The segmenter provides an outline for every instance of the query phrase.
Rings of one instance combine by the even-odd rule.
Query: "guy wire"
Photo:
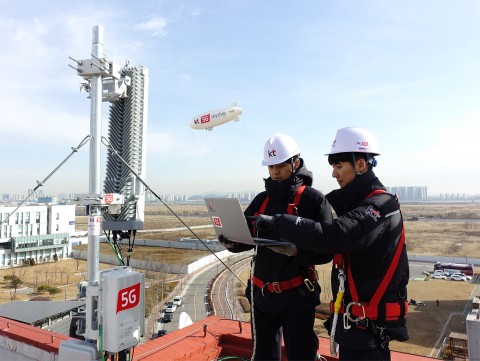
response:
[[[119,158],[119,159],[130,171],[145,187],[145,190],[149,190],[182,224],[185,227],[190,231],[192,235],[202,243],[205,247],[209,251],[215,256],[220,263],[246,287],[248,286],[235,274],[231,268],[222,261],[192,229],[176,214],[174,210],[169,207],[163,200],[163,199],[154,192],[146,183],[132,168],[109,142],[103,135],[101,138],[101,142]]]
[[[34,195],[37,189],[44,185],[49,178],[64,164],[67,160],[90,140],[92,136],[91,132],[81,141],[77,147],[71,147],[72,150],[70,154],[54,168],[54,170],[49,173],[42,181],[37,181],[37,185],[29,195],[22,201],[18,205],[0,224],[7,223],[10,217],[24,204],[25,204],[28,199]]]

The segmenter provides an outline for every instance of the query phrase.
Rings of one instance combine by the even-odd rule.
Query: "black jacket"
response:
[[[349,264],[361,302],[369,302],[378,287],[390,264],[401,236],[403,222],[398,203],[392,195],[385,193],[365,198],[375,190],[386,190],[372,170],[362,175],[357,175],[351,183],[344,187],[333,191],[326,196],[328,200],[337,214],[337,218],[330,222],[317,222],[288,215],[275,216],[275,227],[282,237],[306,249],[330,253],[349,255]],[[401,302],[407,299],[406,287],[409,277],[409,268],[406,247],[404,244],[398,265],[391,281],[380,303],[393,302]],[[346,343],[353,348],[362,348],[367,344],[367,348],[376,347],[374,340],[362,341],[357,345],[359,338],[354,327],[347,333],[343,329],[340,316],[336,334],[339,344]],[[409,339],[404,319],[388,323],[395,339],[404,340]],[[332,272],[332,286],[334,295],[338,290],[338,280],[336,272]],[[344,305],[352,301],[347,280],[345,286]]]
[[[323,194],[312,187],[312,173],[306,167],[301,158],[301,163],[295,174],[286,181],[273,181],[270,177],[265,180],[265,191],[258,194],[244,212],[245,216],[254,216],[255,212],[258,212],[267,194],[270,197],[264,213],[270,215],[287,212],[287,206],[292,203],[296,190],[302,185],[307,185],[298,203],[298,215],[316,221],[329,221],[333,220],[331,208]],[[309,265],[328,263],[334,257],[330,254],[323,254],[304,250],[299,247],[297,256],[291,257],[274,252],[266,247],[259,246],[254,262],[254,275],[264,282],[272,282],[289,280],[299,275],[305,276]],[[305,297],[306,286],[301,286],[296,289],[287,290],[281,293],[270,293],[263,295],[258,288],[254,286],[254,302],[255,306],[266,312],[277,312],[288,309],[301,309],[319,304],[319,298],[318,293],[312,292],[310,297]],[[235,253],[252,249],[253,246],[239,244],[236,246],[228,250]],[[259,233],[257,237],[273,239],[279,239],[278,234]],[[247,298],[251,291],[247,288]]]

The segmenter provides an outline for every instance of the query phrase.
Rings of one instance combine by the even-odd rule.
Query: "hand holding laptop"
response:
[[[274,230],[274,216],[270,216],[261,214],[256,217],[255,222],[255,226],[259,231],[264,232],[270,232]]]
[[[219,243],[220,242],[226,249],[232,248],[238,245],[238,243],[230,240],[225,237],[222,234],[218,236]]]

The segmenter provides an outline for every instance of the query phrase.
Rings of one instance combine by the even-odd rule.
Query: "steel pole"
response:
[[[102,75],[95,75],[91,77],[90,99],[91,97],[90,130],[92,135],[92,139],[90,143],[89,175],[89,193],[92,195],[101,195],[100,174],[101,132],[102,81]],[[99,279],[99,243],[100,233],[98,228],[101,223],[101,213],[98,207],[90,206],[88,214],[89,218],[88,249],[87,263],[88,267],[87,273],[87,277],[90,284],[97,282]],[[92,56],[101,59],[104,57],[103,50],[103,26],[94,26],[92,36]]]

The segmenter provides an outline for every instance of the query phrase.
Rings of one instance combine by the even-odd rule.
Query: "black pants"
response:
[[[294,312],[290,311],[278,312],[263,312],[255,307],[254,312],[254,325],[252,321],[252,327],[255,327],[255,351],[254,360],[281,360],[281,348],[282,332],[288,360],[294,361],[315,360],[319,344],[318,338],[313,329],[315,318],[315,310],[313,307],[305,310]]]
[[[351,349],[340,346],[339,349],[339,361],[348,361],[365,360],[372,361],[376,360],[381,361],[390,361],[390,351],[388,347],[384,348],[378,347],[374,349],[363,350]]]

